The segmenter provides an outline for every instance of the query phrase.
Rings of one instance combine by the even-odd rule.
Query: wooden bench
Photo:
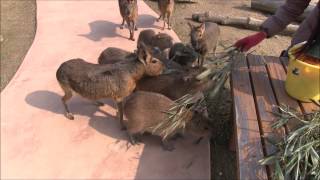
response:
[[[231,77],[231,84],[233,96],[235,141],[237,155],[238,179],[271,179],[272,167],[266,166],[261,166],[258,161],[275,151],[274,147],[267,141],[265,137],[277,137],[282,136],[295,126],[295,122],[291,122],[286,128],[275,131],[271,127],[276,118],[272,112],[274,109],[274,105],[279,105],[283,104],[288,105],[297,111],[303,113],[309,113],[316,110],[320,110],[319,106],[312,103],[302,103],[288,96],[283,85],[286,78],[286,68],[288,60],[284,58],[251,55],[245,56],[241,54],[234,58],[235,62]]]

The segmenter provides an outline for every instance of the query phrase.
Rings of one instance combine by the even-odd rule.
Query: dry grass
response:
[[[288,123],[289,121],[296,120],[300,121],[302,124],[301,126],[292,131],[279,142],[272,142],[277,147],[278,151],[260,161],[260,163],[264,165],[271,164],[275,166],[273,174],[273,178],[281,180],[288,179],[320,179],[320,111],[305,115],[306,114],[298,114],[293,110],[287,106],[279,106],[281,113],[277,114],[279,118],[277,122],[273,124],[273,129],[279,128]]]

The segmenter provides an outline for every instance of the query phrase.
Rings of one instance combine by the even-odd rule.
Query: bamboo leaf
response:
[[[319,164],[319,156],[313,147],[311,147],[310,150],[310,155],[312,163],[314,166],[318,166]]]
[[[272,155],[270,156],[263,158],[265,159],[259,160],[259,163],[262,165],[267,165],[274,164],[277,158],[277,156],[276,155]]]
[[[289,163],[286,164],[285,169],[286,175],[289,175],[296,165],[297,163],[297,158],[299,157],[296,156],[292,158],[289,162]]]
[[[284,180],[284,176],[281,168],[280,165],[279,161],[276,161],[275,165],[275,169],[274,178],[278,180]]]

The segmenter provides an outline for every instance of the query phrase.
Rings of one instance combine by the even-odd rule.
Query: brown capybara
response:
[[[165,23],[167,18],[168,29],[170,30],[171,28],[171,15],[173,14],[174,6],[175,3],[174,0],[158,0],[158,7],[160,11],[160,15],[158,19],[158,21],[162,18],[164,22],[163,27],[162,29],[164,30],[165,28]]]
[[[130,61],[119,61],[119,63],[102,65],[89,63],[81,59],[72,59],[61,64],[56,73],[56,77],[61,87],[65,94],[62,98],[62,101],[65,108],[67,118],[74,119],[73,115],[69,110],[66,103],[72,96],[72,93],[75,92],[86,98],[93,100],[98,100],[104,98],[112,98],[117,104],[119,113],[119,117],[122,128],[124,128],[123,121],[123,105],[122,103],[123,99],[132,93],[136,86],[136,82],[145,75],[154,76],[160,75],[164,69],[164,64],[159,60],[155,58],[151,55],[150,51],[143,43],[137,51],[137,59]]]
[[[128,120],[127,125],[127,130],[129,138],[132,144],[135,144],[135,135],[142,134],[146,131],[155,135],[162,136],[162,135],[155,132],[154,129],[157,125],[168,118],[168,115],[164,112],[169,110],[175,102],[163,95],[157,93],[140,91],[136,91],[131,95],[128,98],[125,102],[124,107],[124,113]],[[186,125],[185,130],[200,138],[210,135],[210,121],[203,111],[199,109],[189,109],[188,115],[185,120],[186,120]],[[175,148],[169,144],[167,140],[162,137],[162,141],[163,147],[167,150],[172,150]],[[169,138],[173,136],[177,133],[181,133],[184,129],[175,129],[172,133]]]
[[[125,21],[127,23],[130,34],[130,35],[129,39],[134,41],[134,31],[137,30],[138,9],[137,0],[118,0],[119,5],[120,13],[123,19],[120,28],[123,29]]]
[[[192,47],[188,45],[184,45],[183,43],[175,43],[170,49],[168,58],[182,66],[193,67],[197,65],[197,62],[198,54]]]
[[[200,81],[195,77],[204,71],[201,69],[189,68],[191,69],[186,69],[172,72],[167,74],[162,74],[158,76],[152,77],[145,77],[138,81],[137,84],[136,89],[142,91],[146,91],[159,93],[164,95],[173,100],[179,99],[181,97],[187,94],[193,94],[200,91],[205,92],[213,87],[214,87],[215,83],[208,78]]]
[[[199,26],[195,26],[189,23],[188,23],[190,27],[191,30],[190,35],[191,43],[196,52],[200,55],[198,62],[199,66],[202,67],[208,53],[215,53],[217,45],[219,40],[220,32],[219,26],[215,23],[210,22],[206,22],[204,23],[203,23]]]
[[[136,53],[133,53],[119,48],[113,47],[109,47],[103,51],[100,55],[98,59],[98,63],[101,64],[113,64],[118,62],[122,60],[135,60],[137,56]]]

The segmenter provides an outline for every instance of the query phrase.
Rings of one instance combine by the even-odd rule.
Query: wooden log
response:
[[[270,13],[273,14],[275,13],[277,9],[285,3],[285,1],[273,0],[252,0],[251,3],[251,8],[257,10],[264,12]],[[313,9],[315,6],[314,4],[310,4],[304,12],[297,20],[299,21],[303,21],[306,17]]]
[[[207,12],[200,14],[199,13],[195,14],[192,15],[192,20],[199,22],[213,22],[221,25],[225,25],[239,27],[248,29],[253,30],[259,30],[260,27],[264,21],[262,20],[251,17],[240,17],[220,16],[212,16]],[[281,34],[288,35],[292,35],[295,33],[299,26],[291,24],[290,23],[287,27]]]

